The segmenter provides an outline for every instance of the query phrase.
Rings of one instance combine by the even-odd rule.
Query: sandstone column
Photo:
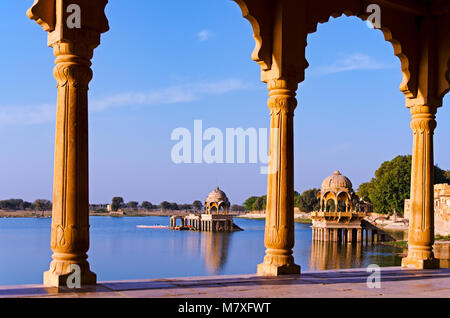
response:
[[[295,264],[292,254],[294,244],[294,162],[293,121],[294,111],[297,105],[296,94],[298,82],[289,80],[280,79],[268,81],[269,97],[268,104],[271,114],[270,153],[267,201],[267,211],[265,229],[265,238],[266,254],[263,263],[258,265],[258,275],[275,276],[289,274],[300,274],[300,266]]]
[[[48,45],[53,48],[56,59],[56,65],[54,72],[58,88],[56,130],[51,238],[51,246],[53,253],[49,271],[44,273],[44,286],[66,286],[69,275],[79,272],[82,285],[96,284],[96,275],[90,271],[87,255],[89,247],[89,209],[88,134],[88,85],[93,75],[90,67],[94,49],[99,45],[101,34],[109,30],[108,22],[104,12],[107,0],[88,1],[74,0],[35,0],[32,6],[27,12],[27,16],[38,23],[48,34]]]
[[[402,267],[414,268],[418,269],[435,268],[439,268],[439,261],[434,258],[432,248],[434,241],[434,184],[433,175],[434,171],[433,154],[433,136],[436,125],[435,115],[438,108],[428,105],[417,105],[410,108],[412,116],[411,127],[413,134],[413,146],[411,176],[411,217],[409,227],[408,250],[408,256],[402,260]]]
[[[58,86],[56,133],[54,174],[51,246],[53,252],[50,270],[44,273],[44,286],[56,286],[65,285],[67,278],[72,272],[72,265],[78,265],[81,270],[81,284],[96,284],[96,275],[91,272],[87,260],[87,252],[89,248],[89,197],[88,144],[88,84],[92,78],[91,61],[94,47],[80,43],[62,42],[52,44],[56,58],[56,65],[54,73]]]

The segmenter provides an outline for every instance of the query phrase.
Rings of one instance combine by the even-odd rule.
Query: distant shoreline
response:
[[[92,216],[122,217],[138,217],[153,216],[170,217],[175,215],[180,216],[186,216],[192,213],[192,211],[175,211],[169,210],[165,211],[161,210],[155,211],[133,211],[125,212],[125,214],[116,213],[96,212],[90,211],[89,215]],[[52,218],[52,211],[8,211],[0,210],[0,218]],[[241,214],[237,213],[230,213],[234,216],[237,217]]]

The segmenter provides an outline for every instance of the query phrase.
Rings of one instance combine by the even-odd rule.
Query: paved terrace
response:
[[[124,297],[141,298],[145,297],[186,298],[251,298],[280,297],[285,298],[308,297],[318,297],[325,298],[334,297],[345,298],[354,297],[358,298],[371,297],[430,297],[434,298],[443,297],[450,298],[450,269],[430,270],[407,270],[396,267],[381,268],[381,289],[369,289],[366,284],[369,274],[365,269],[334,270],[315,272],[304,272],[301,277],[287,277],[275,278],[259,277],[255,275],[244,275],[197,277],[107,282],[101,282],[96,286],[85,287],[76,291],[65,288],[45,288],[41,285],[6,286],[0,287],[0,297],[86,297],[91,298]]]

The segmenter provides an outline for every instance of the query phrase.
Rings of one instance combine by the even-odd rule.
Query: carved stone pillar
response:
[[[418,105],[410,108],[412,116],[411,127],[413,134],[413,146],[411,176],[411,196],[410,200],[411,208],[411,217],[409,225],[408,252],[408,256],[402,260],[402,267],[422,269],[439,267],[439,261],[434,258],[432,248],[434,241],[434,183],[433,176],[434,172],[433,151],[433,136],[436,125],[435,115],[438,108],[428,105]]]
[[[72,273],[78,274],[82,285],[96,284],[96,275],[90,271],[87,255],[89,247],[89,214],[88,147],[88,85],[92,77],[91,60],[94,50],[100,43],[101,34],[109,30],[108,22],[104,10],[108,0],[87,1],[83,0],[35,0],[32,6],[27,12],[29,18],[36,21],[48,34],[48,45],[53,48],[56,59],[54,73],[58,86],[54,174],[52,223],[51,230],[51,246],[53,253],[49,271],[44,273],[44,286],[58,286],[67,285],[67,280]]]
[[[280,80],[272,80],[268,81],[269,97],[268,104],[271,114],[270,157],[268,178],[267,211],[265,229],[265,240],[266,254],[263,263],[258,265],[258,275],[273,276],[292,274],[300,275],[300,266],[294,264],[294,259],[292,255],[292,249],[294,245],[294,162],[293,121],[294,111],[297,105],[296,94],[298,83],[294,81]]]
[[[53,252],[50,270],[44,273],[44,286],[58,286],[66,284],[67,276],[72,273],[71,264],[79,265],[81,271],[81,284],[96,284],[96,275],[91,272],[87,260],[87,252],[89,248],[89,198],[88,145],[88,84],[92,78],[91,61],[94,47],[63,42],[58,42],[53,45],[56,62],[54,73],[58,86],[55,155],[54,170],[53,203],[51,245]]]

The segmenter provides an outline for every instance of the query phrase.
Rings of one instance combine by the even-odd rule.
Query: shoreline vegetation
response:
[[[119,213],[99,212],[90,211],[89,216],[126,217],[134,217],[157,216],[163,216],[168,217],[177,215],[178,216],[185,216],[194,212],[192,211],[168,210],[151,210],[147,211],[127,211],[123,214]],[[52,211],[23,211],[19,210],[15,211],[10,211],[0,210],[0,218],[51,218],[52,214]],[[231,211],[230,214],[237,218],[242,218],[260,220],[264,220],[266,216],[265,213],[251,213]],[[301,213],[294,213],[295,223],[312,224],[312,221],[307,214],[299,212]]]
[[[404,249],[408,249],[408,241],[406,240],[397,240],[399,241],[383,242],[379,242],[380,244],[392,246]],[[446,242],[450,241],[450,235],[445,236],[437,235],[435,237],[435,242]]]
[[[148,211],[126,211],[125,213],[115,212],[110,213],[108,212],[98,212],[90,211],[89,214],[91,216],[126,217],[134,217],[157,216],[185,216],[189,214],[194,213],[193,211],[169,210],[152,210]],[[52,210],[46,211],[26,211],[22,210],[12,211],[0,210],[0,218],[51,218],[52,214]],[[240,212],[230,212],[230,215],[237,217],[241,216],[244,213]]]

